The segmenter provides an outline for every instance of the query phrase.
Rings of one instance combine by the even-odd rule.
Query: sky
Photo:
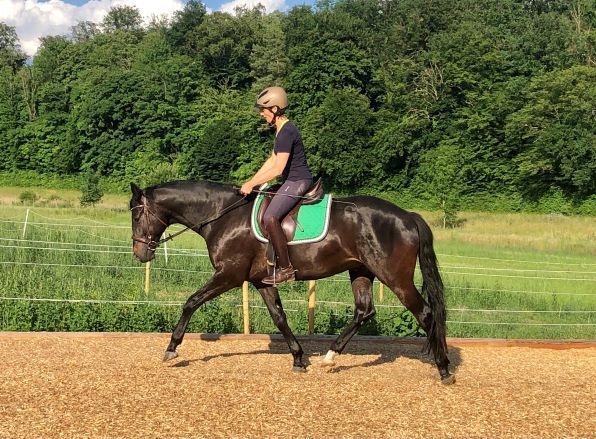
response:
[[[183,8],[187,0],[0,0],[0,21],[15,28],[20,40],[21,47],[27,55],[33,56],[39,46],[39,37],[50,35],[65,35],[70,34],[71,27],[82,21],[101,22],[111,7],[123,5],[136,6],[146,21],[154,15],[166,15],[170,17],[174,12]],[[219,11],[232,12],[236,6],[245,5],[249,7],[254,6],[259,3],[263,4],[268,12],[276,10],[285,11],[298,4],[313,4],[314,0],[203,0],[209,11]]]

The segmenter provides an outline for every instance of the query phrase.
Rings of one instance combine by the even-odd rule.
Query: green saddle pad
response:
[[[294,238],[289,244],[291,245],[317,242],[321,240],[326,236],[328,229],[332,198],[331,194],[325,194],[321,200],[315,203],[300,206],[298,214],[298,224]],[[263,235],[258,223],[257,214],[260,206],[265,196],[264,194],[259,194],[254,202],[251,217],[251,225],[253,233],[258,240],[262,242],[269,242]]]

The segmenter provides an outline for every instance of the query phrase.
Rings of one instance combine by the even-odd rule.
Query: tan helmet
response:
[[[280,113],[287,108],[288,104],[288,99],[285,90],[281,87],[273,86],[275,87],[269,87],[263,90],[259,95],[256,102],[255,107],[259,108],[270,108],[276,106],[280,109]]]

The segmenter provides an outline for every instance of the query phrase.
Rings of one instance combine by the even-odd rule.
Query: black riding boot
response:
[[[266,277],[262,280],[263,283],[272,285],[276,285],[287,281],[291,281],[295,280],[295,270],[292,266],[289,259],[287,240],[280,223],[276,218],[271,218],[266,225],[267,232],[269,233],[269,237],[278,257],[281,268],[274,271],[274,275]]]

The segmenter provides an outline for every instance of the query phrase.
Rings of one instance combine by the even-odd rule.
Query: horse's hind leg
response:
[[[350,270],[350,278],[355,301],[355,308],[352,322],[347,326],[332,344],[323,361],[321,366],[334,366],[333,357],[337,354],[342,352],[349,341],[365,323],[373,317],[376,313],[373,302],[373,295],[372,284],[375,276],[367,270],[362,268],[357,270]]]
[[[285,312],[282,306],[280,297],[277,288],[273,287],[261,287],[259,291],[277,328],[281,331],[286,341],[293,356],[293,370],[296,372],[306,372],[306,367],[302,360],[303,355],[303,351],[301,346],[292,332],[288,324]]]
[[[431,309],[429,305],[416,288],[411,277],[404,276],[400,276],[388,285],[391,289],[398,297],[404,306],[412,313],[426,333],[430,334],[431,327],[433,323],[433,317]],[[450,384],[455,381],[455,377],[449,373],[448,366],[449,362],[446,350],[442,348],[435,351],[435,362],[438,368],[443,383]]]

